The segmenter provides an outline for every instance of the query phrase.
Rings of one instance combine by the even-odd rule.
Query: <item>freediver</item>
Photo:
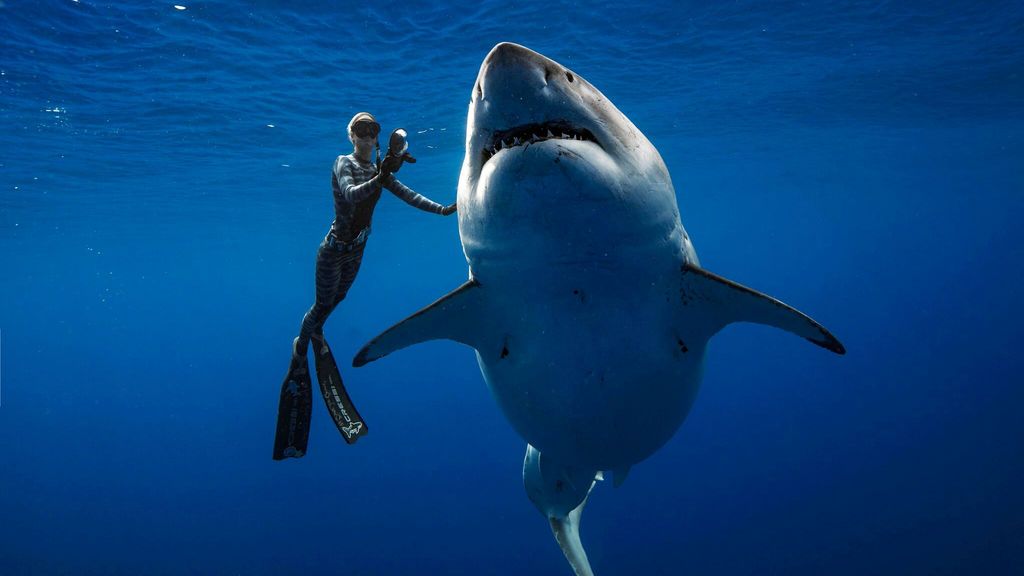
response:
[[[338,156],[333,164],[332,178],[335,218],[328,233],[318,248],[315,273],[315,301],[303,317],[299,333],[293,342],[291,362],[282,386],[273,458],[278,460],[290,457],[302,457],[306,451],[312,402],[311,381],[307,358],[309,342],[313,341],[317,377],[329,410],[344,439],[350,444],[367,431],[344,389],[336,365],[324,338],[323,325],[330,314],[344,298],[356,278],[371,229],[373,211],[385,188],[410,205],[424,211],[446,216],[456,212],[456,203],[443,206],[413,191],[394,177],[404,162],[414,163],[415,159],[407,153],[403,130],[397,130],[392,134],[388,155],[381,161],[378,140],[380,126],[371,113],[359,111],[348,124],[348,137],[353,146],[352,154]],[[371,155],[377,150],[376,163]]]

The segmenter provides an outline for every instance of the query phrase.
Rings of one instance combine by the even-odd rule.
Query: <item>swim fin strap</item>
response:
[[[312,391],[308,363],[303,360],[293,357],[287,374],[281,388],[273,456],[273,460],[281,460],[292,457],[297,458],[304,456],[307,450],[312,406]]]
[[[344,386],[341,376],[329,346],[324,338],[312,338],[316,372],[321,392],[328,410],[343,438],[348,444],[353,444],[362,436],[368,434],[368,428],[356,409]]]

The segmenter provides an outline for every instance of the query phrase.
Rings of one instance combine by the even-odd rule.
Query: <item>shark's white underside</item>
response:
[[[486,56],[473,89],[467,124],[466,152],[458,192],[459,229],[471,279],[450,294],[381,334],[356,355],[357,366],[411,344],[437,338],[452,339],[475,348],[482,374],[507,419],[528,444],[523,477],[529,498],[550,519],[555,536],[577,574],[592,574],[578,536],[580,512],[599,472],[610,471],[619,485],[631,466],[645,459],[668,441],[684,420],[700,387],[707,341],[726,324],[738,321],[760,322],[785,329],[837,353],[844,353],[838,341],[813,320],[780,302],[700,269],[694,248],[682,224],[672,183],[662,157],[644,135],[590,83],[556,62],[521,46],[502,42]]]

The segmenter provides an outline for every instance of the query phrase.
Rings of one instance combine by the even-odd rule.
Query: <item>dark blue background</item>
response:
[[[545,521],[524,496],[520,478],[523,446],[492,402],[469,349],[444,341],[417,346],[360,370],[343,367],[356,349],[380,330],[460,284],[466,273],[455,221],[417,212],[388,196],[382,199],[361,277],[326,327],[351,392],[373,431],[356,446],[345,446],[318,401],[307,458],[281,463],[270,460],[278,389],[302,313],[312,300],[314,252],[332,217],[328,171],[335,155],[350,152],[343,126],[356,110],[371,109],[386,128],[407,127],[420,163],[402,170],[402,181],[439,202],[454,201],[470,90],[482,57],[498,40],[518,41],[565,64],[600,88],[658,147],[672,173],[685,223],[706,268],[791,302],[829,327],[850,351],[842,358],[765,327],[738,324],[717,336],[710,348],[705,382],[691,416],[668,446],[635,468],[621,489],[599,483],[583,516],[582,536],[597,574],[1009,574],[1024,571],[1024,433],[1020,357],[1024,191],[1024,9],[1019,2],[676,4],[466,2],[424,9],[384,2],[332,7],[313,2],[167,3],[2,0],[0,18],[0,574],[569,574]]]

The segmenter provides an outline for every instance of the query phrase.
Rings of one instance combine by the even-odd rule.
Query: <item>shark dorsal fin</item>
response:
[[[712,330],[710,336],[728,324],[735,322],[750,322],[768,325],[793,333],[837,354],[845,354],[845,348],[828,330],[805,314],[772,297],[746,287],[693,265],[687,264],[682,266],[682,281],[681,290],[684,307],[703,309],[703,316]]]
[[[359,367],[405,347],[430,340],[441,339],[448,339],[474,347],[478,346],[479,333],[478,326],[482,306],[480,285],[476,280],[471,279],[456,289],[378,335],[361,349],[353,360],[353,366]]]

